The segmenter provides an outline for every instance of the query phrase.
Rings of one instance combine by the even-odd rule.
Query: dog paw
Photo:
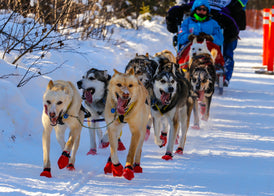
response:
[[[44,176],[50,178],[52,178],[51,171],[50,170],[52,169],[48,168],[44,168],[43,172],[41,172],[40,176]]]
[[[204,115],[203,115],[201,119],[204,121],[208,121],[208,117]]]
[[[162,159],[167,160],[172,160],[172,156],[173,157],[171,153],[170,152],[166,152],[166,153],[163,157],[162,155]]]
[[[64,168],[68,165],[70,156],[69,154],[71,154],[67,151],[63,151],[63,152],[58,161],[58,163],[59,169],[63,169]]]
[[[125,146],[124,145],[120,139],[118,139],[118,151],[122,151],[126,150]]]
[[[75,168],[73,164],[69,164],[67,167],[68,170],[71,171],[75,171]]]
[[[104,172],[105,174],[110,173],[112,173],[112,162],[110,161],[109,163],[108,161],[104,168]]]
[[[161,147],[165,146],[167,142],[167,133],[161,132],[160,140],[162,141]]]
[[[192,126],[191,127],[191,128],[196,130],[200,130],[200,129],[199,125],[194,125]]]
[[[97,150],[92,148],[88,151],[90,152],[87,152],[87,155],[96,155],[97,154]]]
[[[132,180],[134,177],[134,172],[132,166],[128,165],[129,166],[126,166],[123,172],[124,179],[125,178],[128,180]]]
[[[99,146],[99,148],[107,148],[109,146],[109,142],[104,142],[102,140]]]
[[[112,170],[113,176],[118,176],[119,177],[123,175],[123,166],[119,163],[116,165],[112,164]]]
[[[175,155],[176,154],[184,155],[183,154],[183,148],[179,147],[176,149]]]
[[[142,168],[140,165],[141,164],[134,163],[133,167],[134,165],[134,170],[133,168],[134,172],[135,173],[143,173]]]
[[[146,142],[149,138],[150,134],[150,127],[147,127],[146,129],[145,140]]]

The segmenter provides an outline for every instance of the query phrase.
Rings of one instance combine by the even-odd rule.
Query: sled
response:
[[[206,42],[207,46],[210,52],[214,47],[218,52],[217,56],[215,60],[216,78],[216,84],[218,91],[218,92],[221,96],[223,93],[223,83],[225,79],[224,68],[224,60],[220,47],[212,42],[208,41]],[[185,72],[188,70],[189,63],[189,51],[192,44],[190,41],[177,55],[176,59],[181,69]]]

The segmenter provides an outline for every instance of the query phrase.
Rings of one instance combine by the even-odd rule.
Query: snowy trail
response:
[[[213,98],[209,122],[202,122],[200,130],[189,129],[185,148],[184,155],[175,155],[171,161],[167,161],[160,159],[165,152],[165,147],[161,149],[153,143],[153,129],[149,139],[144,144],[141,162],[143,174],[135,174],[135,178],[131,182],[123,178],[112,177],[112,175],[105,175],[103,169],[109,155],[109,149],[99,149],[96,156],[86,156],[89,146],[88,129],[82,129],[80,145],[76,158],[76,171],[59,170],[57,164],[61,151],[53,133],[52,135],[51,158],[53,178],[50,179],[38,176],[42,170],[42,147],[41,143],[42,127],[40,133],[28,138],[17,137],[13,143],[12,139],[1,151],[0,172],[0,195],[44,195],[49,196],[66,195],[97,195],[146,195],[169,196],[193,195],[202,196],[243,195],[247,196],[254,195],[274,195],[274,122],[274,76],[255,74],[253,67],[261,66],[262,42],[261,38],[249,36],[249,30],[239,43],[235,56],[236,63],[234,73],[229,87],[224,89],[224,94],[221,96],[216,93]],[[122,140],[128,150],[130,134],[126,124],[123,130]],[[127,154],[127,150],[118,153],[120,161],[124,166]],[[4,137],[7,131],[0,132],[0,141],[4,141]],[[124,58],[129,59],[128,54],[130,50]],[[150,33],[146,30],[145,34]]]

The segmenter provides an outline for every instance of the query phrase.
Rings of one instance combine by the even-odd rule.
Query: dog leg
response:
[[[48,126],[43,125],[45,127],[43,131],[42,141],[43,149],[43,163],[44,167],[43,171],[40,175],[40,176],[44,176],[49,178],[53,177],[51,175],[51,167],[49,155],[50,149],[50,136],[52,131],[52,127],[51,127],[48,122]],[[44,122],[43,123],[44,125]]]
[[[73,145],[76,143],[79,136],[80,138],[81,128],[77,127],[70,127],[71,130],[69,134],[69,138],[67,142],[66,141],[65,149],[64,147],[63,152],[58,161],[58,165],[60,169],[62,169],[66,167],[69,163],[70,153],[72,150]],[[72,157],[72,162],[75,161],[75,153],[73,159]],[[78,124],[80,123],[78,122],[77,122]]]
[[[90,122],[92,123],[91,126],[92,129],[89,129],[90,143],[90,149],[88,153],[86,154],[89,155],[96,155],[97,151],[96,146],[96,137],[95,132],[98,130],[95,130],[97,126],[98,128],[99,124],[98,122]]]
[[[194,116],[194,125],[191,127],[194,129],[198,129],[196,130],[200,129],[199,123],[199,119],[198,106],[198,101],[195,97],[194,102],[193,112]]]
[[[166,153],[162,158],[162,159],[167,160],[171,160],[172,158],[172,154],[175,141],[175,138],[176,140],[179,125],[178,118],[179,117],[178,114],[178,109],[174,115],[173,119],[168,118],[170,126],[170,130],[169,134],[167,147],[166,152]]]
[[[179,112],[179,116],[181,131],[181,137],[178,148],[177,148],[175,153],[178,154],[183,154],[183,152],[186,140],[186,136],[188,128],[188,118],[187,109],[188,111],[187,105],[186,105],[182,107]]]
[[[114,122],[115,123],[110,126],[109,125],[108,131],[110,147],[111,155],[112,166],[111,170],[113,174],[113,176],[122,176],[123,174],[123,166],[120,164],[117,153],[118,142],[118,138],[120,133],[120,131],[122,127],[120,123]]]
[[[161,120],[161,116],[160,116],[156,114],[155,118],[154,116],[153,119],[154,135],[154,140],[155,144],[159,146],[160,148],[164,146],[162,146],[163,143],[161,139],[160,141],[160,136]]]
[[[140,165],[141,156],[143,144],[145,139],[145,133],[142,131],[140,136],[140,140],[138,146],[136,150],[134,161],[135,159],[135,161],[133,165],[134,172],[137,173],[142,173],[142,167]],[[141,129],[143,130],[145,128]]]
[[[135,126],[130,126],[130,130],[132,134],[131,139],[130,145],[127,157],[125,168],[123,172],[123,176],[127,179],[130,180],[134,178],[133,164],[136,152],[137,146],[141,143],[140,138],[142,134],[142,140],[144,140],[144,134],[140,128],[136,128]],[[143,130],[145,130],[145,127],[143,127]]]
[[[65,132],[67,128],[67,126],[65,125],[58,125],[54,127],[57,141],[58,141],[59,145],[60,145],[62,150],[64,150],[65,146],[66,143],[64,137],[65,139]]]
[[[76,139],[73,145],[71,153],[71,157],[70,157],[68,166],[67,167],[68,170],[73,171],[75,170],[74,166],[75,162],[76,153],[79,147],[80,139],[80,134],[79,134]],[[80,130],[76,131],[80,133],[81,132],[81,128],[78,129]]]
[[[209,113],[210,109],[211,99],[213,97],[205,97],[205,109],[206,107],[205,113],[202,117],[202,120],[207,121],[209,117]]]

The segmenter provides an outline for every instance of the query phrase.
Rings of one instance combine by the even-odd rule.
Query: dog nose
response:
[[[128,99],[129,98],[129,94],[127,93],[123,93],[122,98],[124,99]]]
[[[52,119],[53,118],[56,116],[55,112],[50,112],[49,115]]]
[[[172,87],[168,87],[168,92],[170,93],[174,91],[174,88]]]
[[[80,89],[82,88],[82,81],[81,80],[77,82],[77,86],[79,90]]]

